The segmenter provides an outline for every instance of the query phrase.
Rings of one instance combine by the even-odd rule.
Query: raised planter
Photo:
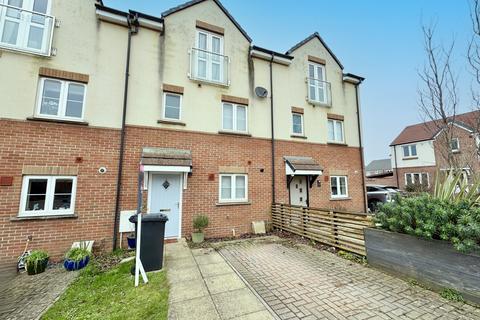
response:
[[[87,256],[86,257],[79,261],[75,261],[70,259],[65,259],[64,262],[64,268],[68,271],[74,271],[79,270],[87,266],[91,257]]]
[[[364,228],[366,250],[368,262],[371,266],[379,268],[389,273],[407,278],[412,278],[437,290],[444,288],[452,288],[460,292],[465,299],[480,305],[480,255],[474,254],[464,254],[455,250],[449,242],[436,240],[427,240],[404,234],[396,233],[378,229]]]
[[[46,269],[48,264],[49,258],[50,257],[48,257],[44,259],[39,261],[35,264],[36,263],[26,263],[25,267],[28,275],[33,275],[43,273]]]

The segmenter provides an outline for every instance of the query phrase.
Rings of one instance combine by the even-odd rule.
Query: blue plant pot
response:
[[[68,271],[72,271],[79,270],[83,268],[88,265],[90,259],[91,258],[88,256],[83,259],[79,261],[69,260],[71,259],[65,259],[64,262],[64,268]]]
[[[135,236],[131,236],[133,237],[127,237],[128,248],[129,247],[131,249],[135,249],[136,247],[136,240]]]

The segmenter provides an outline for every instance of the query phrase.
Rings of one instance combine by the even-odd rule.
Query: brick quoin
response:
[[[94,240],[100,250],[111,250],[114,214],[116,178],[118,167],[118,154],[119,130],[63,124],[26,121],[0,120],[0,176],[13,176],[13,186],[0,186],[0,264],[11,263],[22,253],[27,236],[34,236],[30,249],[46,249],[54,260],[59,260],[75,240]],[[165,147],[192,150],[193,169],[188,178],[187,190],[183,190],[182,236],[191,236],[193,215],[202,213],[209,216],[210,224],[206,231],[206,237],[222,237],[242,234],[251,232],[251,221],[270,220],[271,190],[271,140],[239,136],[193,132],[137,126],[127,126],[120,210],[136,210],[137,180],[142,147]],[[324,176],[319,177],[320,187],[316,182],[310,190],[310,207],[346,209],[352,211],[363,211],[362,167],[359,148],[352,147],[276,140],[276,202],[289,203],[283,156],[311,156],[324,168]],[[75,218],[34,220],[17,220],[21,191],[23,165],[78,167]],[[218,206],[219,166],[238,166],[247,168],[249,182],[248,189],[249,205]],[[329,176],[336,171],[348,175],[349,200],[331,201]],[[107,167],[107,174],[98,174],[98,167]],[[76,162],[76,157],[82,157],[81,163]],[[214,175],[213,182],[208,179],[210,174]],[[147,198],[148,190],[144,195],[144,202]]]

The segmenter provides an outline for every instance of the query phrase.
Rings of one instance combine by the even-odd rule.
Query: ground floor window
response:
[[[76,188],[76,177],[68,176],[24,176],[23,181],[21,197],[20,210],[19,215],[24,216],[34,216],[74,214],[74,207]]]
[[[248,200],[248,179],[247,175],[243,174],[221,174],[220,177],[219,196],[220,202],[244,202]]]
[[[330,180],[331,184],[331,197],[333,198],[337,198],[348,197],[348,181],[347,176],[331,176]]]
[[[406,186],[413,185],[423,185],[428,186],[429,184],[429,178],[428,173],[406,173],[405,176],[405,184]]]

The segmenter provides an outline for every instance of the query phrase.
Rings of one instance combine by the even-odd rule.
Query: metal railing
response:
[[[271,208],[272,217],[272,224],[274,228],[285,231],[344,250],[356,253],[362,255],[366,255],[363,228],[373,227],[373,220],[371,215],[360,213],[355,213],[343,211],[313,208],[276,203]]]
[[[55,17],[50,15],[0,3],[0,47],[6,49],[25,52],[39,55],[50,56],[53,36],[53,31],[55,24]]]
[[[308,99],[311,103],[324,105],[331,106],[331,82],[324,81],[314,78],[307,77],[306,81],[307,83]]]
[[[189,50],[190,58],[190,68],[189,77],[194,80],[216,84],[226,86],[230,86],[229,71],[229,57],[224,55],[196,48],[192,48]]]

